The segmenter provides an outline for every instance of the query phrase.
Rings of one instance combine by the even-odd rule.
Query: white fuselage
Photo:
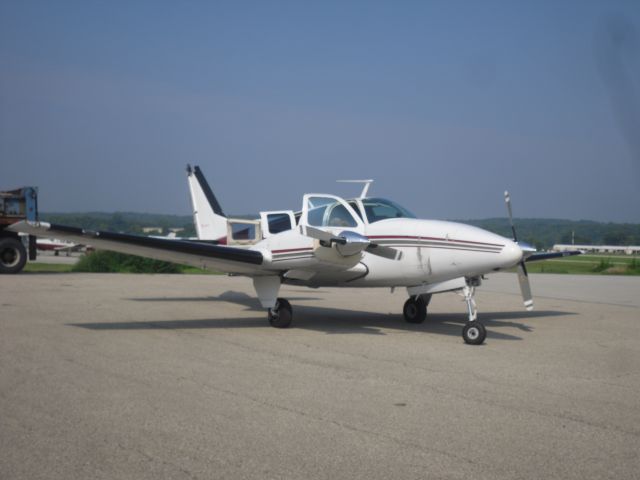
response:
[[[398,261],[364,252],[348,257],[342,257],[335,249],[321,246],[319,242],[303,235],[296,229],[280,233],[264,240],[252,247],[264,253],[266,262],[265,267],[277,271],[288,271],[284,278],[292,282],[312,286],[337,286],[346,284],[356,287],[370,287],[379,286],[396,287],[435,283],[461,277],[473,277],[497,270],[512,267],[522,259],[522,251],[515,242],[479,228],[459,223],[433,220],[423,220],[408,218],[392,218],[365,225],[359,231],[373,242],[399,250],[403,253]],[[336,227],[325,229],[338,236],[343,228]]]

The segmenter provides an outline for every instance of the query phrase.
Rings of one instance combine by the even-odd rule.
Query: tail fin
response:
[[[202,240],[212,240],[225,241],[227,234],[227,218],[200,169],[197,165],[192,169],[190,165],[187,165],[187,174],[192,204],[193,208],[194,222],[198,238]]]

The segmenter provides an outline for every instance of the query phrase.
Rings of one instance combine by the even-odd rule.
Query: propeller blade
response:
[[[504,192],[505,201],[508,211],[508,215],[513,236],[513,240],[517,243],[517,236],[513,221],[512,210],[511,204],[510,195],[508,191]]]
[[[524,258],[523,260],[519,262],[517,269],[518,280],[524,304],[527,311],[533,310],[533,301],[530,284]],[[514,224],[513,219],[510,195],[508,191],[504,191],[505,202],[507,207],[509,220],[512,231],[514,242],[518,243],[517,236]],[[534,248],[524,243],[518,245],[523,252],[524,256],[530,255],[537,250]]]
[[[402,256],[402,251],[389,247],[384,246],[377,244],[371,243],[366,249],[367,252],[387,259],[394,260],[400,260]]]
[[[336,236],[330,233],[323,230],[306,225],[302,225],[300,228],[300,233],[303,235],[331,244],[331,243],[346,244],[347,240],[341,236]]]
[[[357,248],[361,248],[374,255],[393,260],[399,260],[402,256],[402,251],[370,242],[367,238],[354,232],[346,231],[337,236],[323,230],[306,225],[302,225],[300,229],[301,234],[319,240],[326,246],[330,246],[334,243],[338,244],[338,251],[344,254],[353,254]],[[340,247],[340,245],[352,244],[352,248],[347,251],[344,247]],[[353,244],[355,243],[362,245],[359,247]]]
[[[525,306],[527,311],[533,310],[533,300],[527,271],[524,262],[519,262],[517,271],[518,275],[518,279],[523,300]]]

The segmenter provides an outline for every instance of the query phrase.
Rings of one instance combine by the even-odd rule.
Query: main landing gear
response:
[[[292,308],[289,302],[283,298],[277,297],[281,283],[280,277],[276,276],[262,276],[253,278],[253,284],[259,299],[262,306],[268,309],[268,320],[270,325],[276,328],[287,328],[291,326],[292,320]]]
[[[268,309],[268,318],[270,325],[276,328],[287,328],[291,325],[292,319],[292,308],[290,304],[286,299],[282,298],[277,298],[276,303],[274,307]]]
[[[409,298],[405,303],[403,309],[403,313],[405,320],[409,323],[419,324],[425,321],[427,314],[427,308],[431,299],[431,295],[417,295]]]

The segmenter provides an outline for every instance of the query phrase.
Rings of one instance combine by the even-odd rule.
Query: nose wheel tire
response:
[[[483,343],[486,337],[486,330],[483,324],[477,321],[472,321],[465,325],[462,331],[462,336],[465,342],[466,343],[472,345],[479,345]]]
[[[426,318],[427,314],[427,304],[422,297],[410,297],[405,303],[403,309],[403,314],[405,319],[408,323],[412,323],[417,324],[423,323]]]
[[[276,304],[274,308],[269,308],[268,313],[268,318],[270,325],[276,328],[286,328],[290,327],[292,320],[292,308],[290,304],[287,300],[282,298],[277,298]]]

